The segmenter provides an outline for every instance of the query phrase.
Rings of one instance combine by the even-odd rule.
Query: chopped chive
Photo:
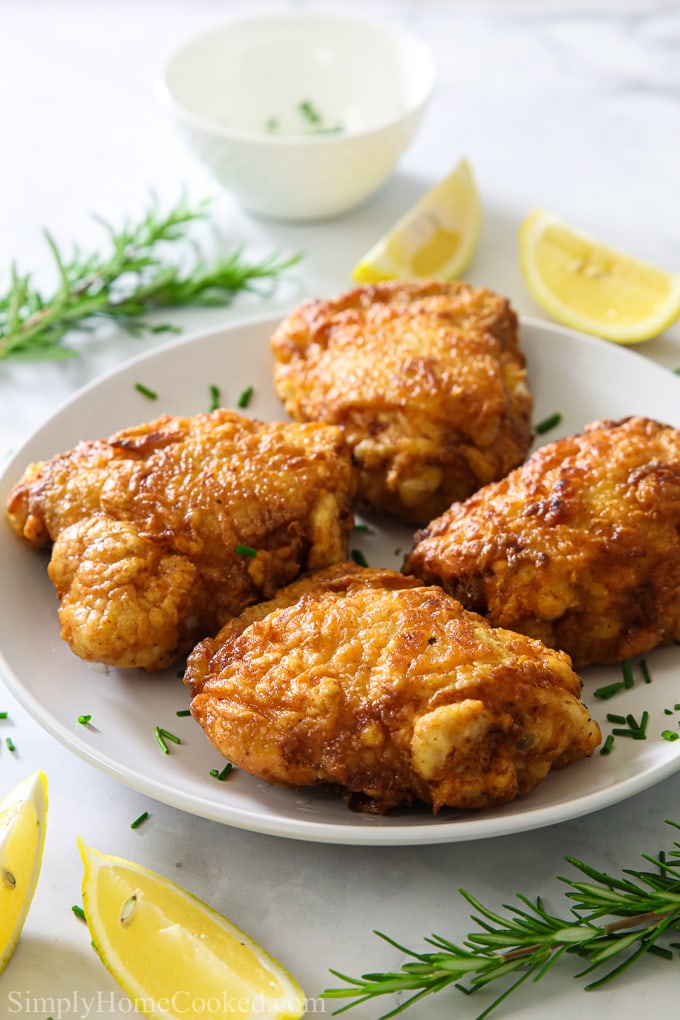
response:
[[[594,691],[592,696],[606,700],[612,697],[617,693],[625,688],[625,684],[622,682],[615,682],[605,686]]]
[[[652,677],[645,659],[640,660],[640,665],[641,671],[643,675],[644,682],[648,684],[652,682]]]
[[[624,660],[621,665],[624,686],[628,689],[634,686],[634,680],[631,660]]]
[[[147,387],[141,383],[135,383],[135,388],[139,393],[143,395],[149,399],[154,400],[158,399],[158,394],[154,391]]]
[[[130,825],[130,829],[136,829],[145,821],[150,817],[148,811],[145,811],[137,817]]]
[[[154,735],[157,742],[161,750],[165,754],[169,754],[169,749],[163,737],[159,726],[154,727]]]
[[[77,716],[77,722],[83,726],[87,726],[91,721],[92,717],[91,713]]]
[[[9,718],[9,712],[5,710],[0,712],[0,719],[4,720]]]
[[[354,527],[354,531],[357,532],[369,533],[373,533],[373,529],[368,525],[364,523],[355,523]]]
[[[171,732],[161,727],[157,727],[158,731],[160,735],[163,739],[168,740],[176,744],[181,744],[181,739],[177,736]]]
[[[212,768],[209,773],[211,777],[217,777],[219,774],[219,770],[215,768]]]
[[[237,544],[234,551],[238,555],[249,557],[255,557],[257,554],[257,550],[251,547],[241,544]]]
[[[606,717],[607,721],[614,723],[621,724],[625,724],[627,720],[626,721],[626,717],[614,714],[609,713]]]
[[[680,739],[680,733],[666,729],[661,732],[662,738],[668,741],[675,741]]]
[[[5,741],[7,747],[10,752],[15,752],[16,748],[11,738],[7,737]]]
[[[632,729],[615,728],[610,732],[616,736],[633,738],[635,737],[635,733]]]
[[[176,716],[179,717],[187,717],[191,715],[191,713],[190,709],[184,709],[176,711]]]
[[[83,908],[76,904],[71,907],[73,914],[80,920],[84,922],[86,921],[86,917]]]
[[[231,772],[234,766],[231,762],[227,762],[221,771],[214,769],[210,769],[210,775],[216,778],[220,781],[224,781]]]
[[[680,711],[680,703],[676,703],[674,706],[674,710],[676,711]]]
[[[613,734],[609,734],[600,750],[600,754],[605,755],[610,754],[614,743],[614,738]]]
[[[237,405],[239,409],[244,409],[248,407],[252,398],[254,391],[253,386],[249,386],[240,394]]]
[[[218,409],[220,405],[220,390],[215,384],[211,384],[209,388],[210,396],[210,400],[209,411],[212,412]]]
[[[554,428],[562,422],[563,418],[562,413],[556,412],[535,424],[534,429],[536,434],[541,435],[549,431]]]
[[[369,566],[365,556],[361,550],[357,549],[352,549],[350,554],[353,561],[364,568]]]
[[[402,554],[402,550],[401,547],[398,547],[394,549],[394,555],[397,556],[401,555]]]
[[[664,714],[669,715],[673,715],[673,710],[668,708],[667,708],[665,709],[664,710]]]

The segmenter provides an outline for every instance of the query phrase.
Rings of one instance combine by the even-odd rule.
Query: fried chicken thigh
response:
[[[227,624],[215,638],[202,641],[190,655],[185,680],[192,690],[192,713],[216,748],[241,768],[272,783],[296,786],[327,784],[342,789],[352,807],[382,813],[393,807],[422,800],[433,807],[479,808],[501,804],[534,788],[549,772],[591,754],[600,739],[599,729],[580,700],[580,678],[572,671],[568,657],[526,637],[491,627],[483,618],[469,612],[439,588],[425,586],[396,572],[341,564],[292,583],[269,602],[251,608]]]
[[[29,467],[10,495],[7,512],[10,525],[34,549],[53,544],[49,573],[59,595],[62,636],[81,658],[122,667],[163,668],[252,602],[267,598],[302,572],[317,569],[346,558],[356,480],[350,454],[339,429],[323,425],[271,424],[256,422],[224,409],[190,418],[168,416],[118,433],[107,440],[80,443],[73,450]]]
[[[415,546],[405,562],[405,572],[442,587],[471,610],[484,614],[491,624],[519,631],[567,652],[577,667],[592,663],[612,663],[642,654],[658,645],[680,639],[680,431],[648,419],[632,417],[619,422],[601,421],[588,425],[584,433],[559,440],[537,450],[522,467],[449,510],[415,536]]]
[[[362,504],[414,524],[423,524],[450,505],[512,469],[524,459],[531,442],[531,397],[526,381],[525,360],[517,341],[517,319],[507,300],[487,290],[451,282],[389,282],[357,288],[332,301],[310,301],[291,314],[276,331],[270,343],[276,360],[274,374],[275,388],[289,415],[298,421],[324,421],[343,427],[359,470],[359,494]]]

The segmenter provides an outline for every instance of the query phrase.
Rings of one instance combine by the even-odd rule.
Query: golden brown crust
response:
[[[308,302],[287,317],[270,341],[276,360],[274,376],[276,390],[289,415],[299,421],[326,421],[344,428],[359,469],[359,495],[365,505],[420,525],[486,483],[500,477],[523,460],[531,443],[531,398],[526,381],[525,360],[517,341],[517,319],[507,300],[487,290],[456,282],[398,281],[357,288],[334,300]]]
[[[582,434],[562,439],[538,449],[522,467],[449,510],[415,536],[415,545],[403,569],[429,583],[439,584],[470,609],[483,613],[492,624],[527,633],[569,653],[576,666],[620,661],[680,638],[680,431],[648,419],[633,416],[620,422],[602,421],[590,424]]]
[[[297,786],[328,784],[342,788],[354,803],[378,812],[418,800],[431,804],[435,812],[442,807],[478,808],[500,804],[532,789],[550,770],[591,754],[600,739],[599,730],[580,701],[580,679],[571,669],[568,657],[526,637],[491,628],[481,617],[467,612],[439,588],[425,586],[394,571],[376,571],[342,563],[280,591],[272,602],[247,611],[244,620],[230,622],[216,638],[200,643],[189,658],[185,682],[192,687],[192,713],[217,749],[240,767],[271,782]]]
[[[162,668],[248,605],[268,596],[303,572],[346,558],[356,480],[349,453],[340,430],[322,425],[264,424],[227,410],[187,418],[167,416],[118,433],[107,440],[81,443],[70,451],[30,467],[10,495],[6,515],[17,534],[35,548],[54,542],[49,572],[59,595],[62,635],[81,658],[124,667]],[[256,556],[238,555],[237,544],[255,549]]]

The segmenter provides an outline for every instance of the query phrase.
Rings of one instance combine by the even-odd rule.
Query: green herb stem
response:
[[[501,979],[507,986],[475,1020],[483,1020],[527,979],[542,979],[564,954],[577,954],[586,962],[576,978],[589,977],[601,968],[606,971],[586,983],[586,991],[597,988],[614,979],[648,952],[669,960],[678,944],[658,945],[659,940],[680,929],[680,842],[675,842],[672,852],[641,856],[656,870],[625,870],[619,878],[600,871],[573,857],[565,860],[582,874],[584,881],[558,877],[568,888],[566,895],[572,902],[569,917],[550,913],[540,897],[532,900],[518,893],[519,905],[503,907],[508,913],[501,915],[485,906],[464,890],[459,891],[476,913],[470,917],[479,927],[458,945],[436,934],[425,940],[436,952],[414,952],[378,931],[374,933],[411,958],[397,971],[367,973],[356,979],[336,970],[329,971],[346,984],[323,992],[325,998],[350,1000],[338,1013],[378,997],[399,992],[414,993],[382,1016],[393,1017],[420,999],[454,984],[461,992],[474,993]],[[680,824],[668,821],[677,830]],[[604,917],[615,918],[603,924]]]
[[[10,269],[9,289],[0,296],[0,359],[56,360],[74,357],[78,351],[62,343],[72,331],[88,331],[98,318],[116,322],[134,334],[174,330],[171,325],[150,323],[147,317],[156,310],[191,305],[215,306],[227,303],[239,292],[252,289],[260,281],[272,282],[299,261],[300,255],[286,257],[273,253],[256,263],[246,259],[241,247],[207,265],[200,261],[188,269],[167,259],[168,246],[185,240],[190,225],[207,217],[207,200],[192,207],[183,198],[165,213],[155,201],[138,224],[125,223],[120,230],[99,219],[108,236],[108,252],[85,255],[76,248],[70,259],[65,258],[51,234],[44,233],[59,278],[52,293],[44,293],[34,285],[31,274],[21,274],[13,264]]]

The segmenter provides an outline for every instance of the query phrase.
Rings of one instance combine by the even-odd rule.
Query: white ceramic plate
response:
[[[224,764],[193,720],[175,714],[188,706],[189,695],[174,669],[151,675],[88,665],[75,657],[59,637],[54,590],[45,573],[46,557],[26,549],[4,525],[0,530],[3,591],[12,593],[0,615],[0,650],[9,689],[49,733],[81,757],[136,790],[188,812],[254,831],[319,842],[398,845],[468,840],[538,828],[598,810],[647,788],[680,769],[680,743],[661,738],[662,729],[678,729],[680,712],[664,713],[680,700],[677,678],[680,648],[663,648],[645,657],[653,679],[645,684],[636,663],[634,687],[606,702],[592,697],[593,690],[622,677],[618,667],[585,670],[584,699],[607,735],[612,728],[605,715],[649,712],[648,737],[642,742],[617,738],[612,754],[595,756],[550,775],[534,792],[498,810],[475,813],[444,811],[434,818],[425,808],[379,817],[350,813],[338,798],[318,790],[291,791],[272,787],[236,769],[223,783],[209,773]],[[224,406],[235,407],[244,388],[255,387],[248,414],[263,419],[281,418],[281,408],[272,390],[268,339],[278,320],[260,319],[177,341],[138,358],[79,392],[15,454],[0,479],[1,500],[28,463],[71,447],[80,439],[100,437],[161,413],[192,414],[209,408],[211,384],[219,386]],[[680,426],[680,379],[631,350],[544,324],[524,322],[521,341],[527,354],[537,421],[559,410],[564,420],[543,441],[577,431],[596,418],[643,414]],[[398,526],[357,534],[354,546],[362,549],[371,564],[399,568],[402,550],[410,549],[411,533]],[[162,755],[152,733],[157,724],[180,736],[182,743]],[[153,403],[136,391],[135,382],[154,389],[160,397]],[[81,713],[93,716],[87,729],[76,721]]]

